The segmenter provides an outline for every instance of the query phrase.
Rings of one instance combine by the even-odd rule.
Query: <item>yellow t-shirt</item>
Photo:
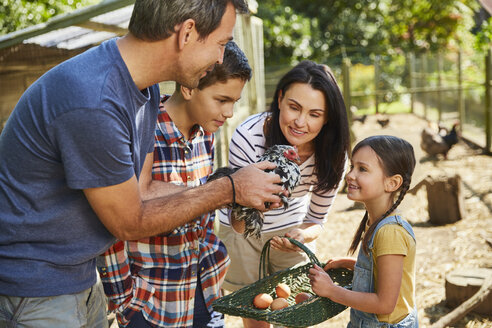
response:
[[[374,263],[374,271],[375,287],[377,291],[377,269],[376,260],[378,256],[394,254],[404,255],[402,281],[396,306],[393,312],[389,314],[377,315],[379,321],[386,322],[393,324],[399,322],[411,312],[415,305],[415,263],[416,245],[415,241],[409,233],[401,226],[397,224],[387,224],[378,230],[374,238],[374,243],[372,252]]]

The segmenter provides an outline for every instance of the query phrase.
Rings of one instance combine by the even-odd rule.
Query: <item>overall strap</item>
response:
[[[397,224],[401,226],[411,235],[414,240],[416,240],[414,232],[411,226],[408,222],[403,219],[402,219],[400,215],[393,215],[387,217],[379,222],[374,231],[368,244],[369,249],[373,249],[374,238],[378,230],[387,224]]]

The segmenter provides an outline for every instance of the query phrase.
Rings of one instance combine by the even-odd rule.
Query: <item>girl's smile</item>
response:
[[[353,201],[368,202],[372,200],[377,199],[386,194],[384,188],[385,175],[382,167],[376,154],[372,148],[366,146],[361,148],[353,155],[350,170],[346,176],[346,178],[348,189],[347,197]]]

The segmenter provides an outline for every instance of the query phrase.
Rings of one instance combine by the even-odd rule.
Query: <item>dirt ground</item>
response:
[[[457,268],[492,268],[492,248],[487,244],[486,239],[492,240],[492,156],[480,155],[481,151],[470,148],[462,140],[449,151],[447,160],[427,160],[420,148],[420,132],[427,122],[411,114],[397,114],[390,116],[390,123],[382,129],[377,123],[375,115],[368,117],[364,124],[355,121],[354,132],[358,141],[369,135],[381,134],[396,135],[409,141],[414,147],[417,159],[417,166],[413,178],[412,187],[428,175],[442,174],[449,175],[459,174],[463,180],[464,205],[466,214],[463,220],[443,226],[434,226],[428,223],[427,201],[425,188],[420,189],[415,195],[407,195],[400,206],[403,212],[414,228],[417,240],[417,253],[416,294],[420,327],[427,327],[452,310],[445,306],[445,276]],[[338,256],[345,256],[354,232],[364,213],[362,209],[346,198],[345,193],[340,193],[330,213],[323,233],[317,241],[317,256],[322,261]],[[490,318],[471,313],[453,326],[459,328],[479,328],[492,327],[492,308]],[[345,311],[335,317],[316,326],[320,328],[336,328],[345,327],[349,319],[349,310]],[[226,316],[226,327],[231,328],[242,327],[241,318]]]

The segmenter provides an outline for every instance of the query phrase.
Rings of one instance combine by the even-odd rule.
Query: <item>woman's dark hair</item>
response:
[[[412,145],[403,139],[392,136],[380,135],[366,138],[358,143],[353,149],[352,156],[360,149],[367,146],[371,148],[376,154],[386,176],[401,175],[403,179],[402,185],[395,192],[400,191],[397,199],[386,213],[372,223],[364,235],[362,242],[362,247],[365,253],[368,254],[368,245],[370,238],[379,222],[385,218],[399,206],[410,186],[412,176],[416,163],[414,152]],[[352,254],[355,252],[364,232],[368,219],[367,210],[355,234],[351,245],[348,252]]]
[[[318,183],[314,190],[318,192],[330,190],[337,187],[342,177],[347,155],[350,149],[350,137],[346,110],[342,94],[333,75],[326,65],[320,65],[310,61],[303,61],[293,68],[281,78],[277,85],[269,111],[270,115],[265,124],[266,147],[278,144],[289,144],[279,127],[279,94],[285,95],[286,91],[295,83],[307,84],[324,95],[328,120],[314,139],[315,149],[315,164],[314,173],[317,177]]]
[[[250,81],[252,74],[252,70],[244,53],[233,41],[229,41],[226,45],[224,52],[224,56],[222,64],[218,64],[213,67],[215,68],[199,81],[198,89],[201,90],[217,82],[225,83],[230,79],[238,78],[244,81]]]

